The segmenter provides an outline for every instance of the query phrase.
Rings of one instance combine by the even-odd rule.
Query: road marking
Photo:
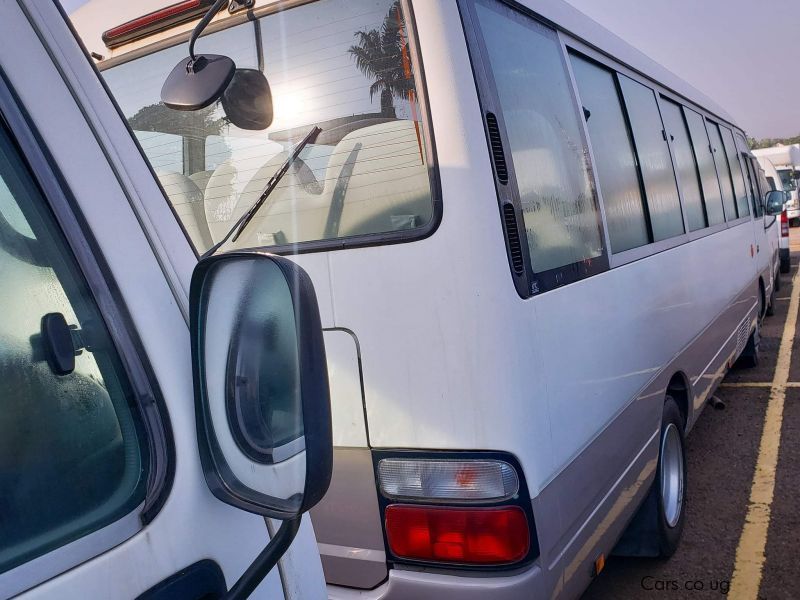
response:
[[[790,297],[779,297],[775,299],[781,301],[786,301],[790,300]]]
[[[774,384],[770,382],[722,382],[719,387],[724,388],[771,388]],[[786,382],[785,387],[788,388],[796,388],[800,387],[800,382]]]
[[[760,442],[759,452],[751,489],[748,509],[737,550],[730,590],[728,597],[734,600],[757,600],[763,571],[768,530],[774,493],[776,470],[779,452],[784,403],[789,380],[789,372],[800,301],[800,271],[796,271],[792,279],[792,289],[787,317],[784,327]]]

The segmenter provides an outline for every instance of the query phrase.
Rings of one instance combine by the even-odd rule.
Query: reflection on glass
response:
[[[661,103],[663,117],[666,129],[670,137],[688,222],[690,231],[696,231],[707,226],[704,209],[698,169],[689,137],[689,132],[680,105],[663,98]]]
[[[612,72],[574,55],[571,60],[582,104],[589,114],[587,123],[593,148],[594,163],[603,199],[612,252],[620,252],[647,244],[649,239],[633,147],[630,139]]]
[[[735,143],[732,131],[728,128],[724,126],[720,126],[724,148],[727,160],[732,173],[732,177],[736,198],[736,203],[739,217],[750,215],[744,176]]]
[[[145,500],[149,459],[140,423],[131,407],[131,390],[95,303],[51,214],[4,129],[0,126],[0,335],[0,573],[74,541],[129,514]],[[84,346],[75,356],[75,371],[62,375],[55,374],[46,362],[41,330],[42,317],[50,313],[61,313],[68,324],[78,329]]]
[[[239,217],[256,201],[279,166],[314,125],[322,127],[322,134],[307,147],[236,243],[229,243],[225,248],[279,245],[421,228],[431,223],[433,209],[423,130],[404,13],[398,0],[319,0],[203,36],[202,51],[229,55],[239,68],[258,68],[261,61],[272,90],[275,120],[266,131],[243,131],[230,123],[218,104],[197,112],[169,111],[158,101],[165,76],[187,52],[183,43],[133,60],[102,72],[163,185],[168,198],[197,250],[202,252],[221,239]],[[255,27],[260,28],[264,56],[258,56]]]
[[[713,152],[713,156],[717,171],[720,184],[722,191],[722,196],[726,222],[737,218],[735,195],[730,171],[718,125],[716,123],[707,120],[706,125]]]
[[[206,399],[217,454],[215,459],[228,486],[242,485],[263,495],[266,504],[294,511],[301,505],[305,486],[306,462],[298,342],[292,293],[281,270],[273,261],[256,258],[217,262],[205,281],[203,352]]]
[[[708,136],[702,115],[690,109],[684,107],[684,113],[688,124],[692,142],[700,173],[709,226],[716,225],[725,221],[725,214],[723,210],[721,191]]]
[[[664,129],[654,91],[647,87],[621,74],[619,78],[630,120],[643,179],[651,222],[654,241],[659,241],[680,235],[685,232],[678,190],[668,145],[664,137]]]
[[[520,193],[528,244],[534,271],[539,273],[600,256],[602,248],[597,209],[587,165],[587,152],[560,47],[555,32],[529,20],[524,24],[509,16],[478,4],[478,13],[501,103]]]

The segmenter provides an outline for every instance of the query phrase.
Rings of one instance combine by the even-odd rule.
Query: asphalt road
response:
[[[685,529],[679,549],[670,560],[661,560],[612,557],[584,595],[584,600],[718,598],[722,595],[751,600],[800,599],[800,416],[800,327],[788,328],[786,335],[792,350],[781,420],[771,433],[764,434],[764,426],[773,386],[791,296],[791,282],[800,260],[800,227],[791,229],[792,271],[782,276],[782,286],[777,295],[775,316],[766,318],[762,326],[761,361],[757,368],[731,371],[716,395],[726,404],[724,409],[706,408],[687,440],[688,482]],[[777,445],[777,466],[774,472],[774,494],[767,510],[759,503],[751,504],[756,468]],[[742,535],[746,522],[757,532],[761,520],[762,535]],[[746,556],[755,556],[760,566],[747,568]],[[752,539],[762,539],[766,536],[764,551]],[[756,494],[766,481],[757,477]],[[730,585],[738,568],[736,585]],[[775,423],[774,408],[769,422]],[[753,572],[761,574],[760,584]],[[767,447],[762,442],[762,434],[766,437]]]

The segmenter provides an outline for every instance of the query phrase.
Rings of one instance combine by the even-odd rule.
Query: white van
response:
[[[309,277],[288,260],[252,252],[213,256],[182,272],[170,261],[183,252],[196,263],[146,163],[56,3],[14,0],[0,5],[0,187],[0,598],[171,598],[325,598],[324,578],[309,519],[299,517],[325,493],[331,472],[331,428],[322,334]],[[279,569],[271,569],[290,545]]]
[[[790,267],[789,219],[788,211],[785,207],[780,216],[780,269],[781,273],[790,273]],[[757,158],[759,165],[763,171],[769,189],[781,191],[785,192],[787,204],[792,200],[791,192],[785,189],[783,185],[783,180],[779,173],[770,159],[762,156]]]
[[[677,548],[684,523],[687,484],[684,438],[733,361],[757,362],[760,324],[773,296],[777,262],[768,238],[784,199],[768,193],[743,154],[745,134],[722,108],[559,0],[357,0],[279,1],[91,2],[75,15],[76,28],[102,75],[105,91],[86,62],[61,60],[76,44],[48,26],[47,11],[30,0],[22,5],[41,37],[67,49],[45,55],[71,92],[65,100],[19,72],[15,84],[37,111],[44,133],[70,143],[64,160],[86,195],[86,217],[123,263],[144,307],[138,315],[157,328],[165,314],[173,319],[144,344],[158,354],[153,368],[188,371],[187,334],[175,316],[190,314],[190,275],[200,255],[266,249],[306,269],[317,291],[329,370],[333,417],[334,471],[329,491],[312,515],[330,598],[578,597],[613,551],[668,557]],[[248,538],[221,516],[203,512],[200,475],[188,402],[179,406],[183,466],[160,514],[118,550],[135,548],[134,587],[147,559],[159,564],[147,572],[148,584],[176,565],[201,556],[218,557],[227,577],[237,577],[261,521],[235,514],[253,528]],[[256,445],[264,432],[248,430],[254,414],[239,409],[232,391],[228,419],[239,431],[218,444],[223,451]],[[103,156],[84,152],[79,131],[64,130],[65,109],[53,110],[56,99],[79,110]],[[118,241],[138,235],[170,286],[142,278],[138,249]],[[317,584],[313,561],[307,579],[290,570],[285,586]],[[175,522],[195,525],[166,538],[155,528]],[[184,94],[185,79],[202,80],[204,93]],[[112,95],[130,129],[108,107]],[[143,166],[143,155],[160,182],[160,191]],[[194,315],[224,315],[224,304]],[[191,37],[203,21],[211,21],[201,38]],[[39,56],[24,47],[15,47],[15,56]],[[199,355],[221,359],[218,345]],[[203,442],[210,418],[200,410]],[[257,102],[237,102],[242,88]],[[195,485],[179,498],[177,484]],[[245,540],[228,555],[231,538]]]

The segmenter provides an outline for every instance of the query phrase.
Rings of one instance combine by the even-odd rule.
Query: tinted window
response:
[[[728,163],[731,171],[736,199],[737,212],[740,217],[745,216],[750,214],[746,190],[744,182],[744,176],[735,143],[732,131],[724,126],[720,126],[724,148]]]
[[[766,178],[771,190],[773,190],[773,191],[778,189],[776,185],[776,183],[773,177],[769,176],[766,177],[768,178]]]
[[[147,447],[136,412],[130,407],[132,393],[105,326],[61,233],[4,131],[0,130],[0,573],[10,569],[97,530],[126,515],[144,501],[148,471]],[[72,329],[59,344],[41,332],[44,316],[59,314]],[[56,346],[75,353],[73,370],[53,368],[47,357]]]
[[[533,269],[539,273],[601,256],[602,242],[598,213],[587,163],[587,149],[558,39],[554,31],[500,6],[489,8],[479,4],[477,11],[502,109],[518,184]]]
[[[682,108],[677,104],[666,99],[662,98],[661,106],[666,129],[670,138],[673,154],[675,161],[690,232],[704,228],[707,224],[699,177],[699,173]]]
[[[717,124],[711,121],[706,121],[706,125],[713,153],[714,160],[716,167],[719,181],[722,191],[722,196],[725,216],[725,220],[729,221],[737,218],[735,195],[732,183],[732,177],[728,164],[722,139]]]
[[[757,218],[761,216],[760,205],[757,201],[757,194],[758,190],[755,186],[755,179],[749,159],[745,159],[744,163],[747,188],[752,206],[754,207],[754,214]]]
[[[659,241],[683,234],[685,230],[676,181],[668,144],[665,138],[664,129],[655,95],[653,90],[625,76],[619,76],[621,86],[629,115],[646,194],[654,241]]]
[[[723,223],[725,219],[724,215],[720,188],[709,140],[702,116],[690,109],[685,109],[684,113],[688,124],[692,142],[700,173],[702,186],[709,225]]]
[[[185,43],[165,48],[102,72],[156,172],[173,207],[197,250],[202,253],[219,240],[257,199],[298,142],[317,124],[323,132],[308,145],[236,243],[229,242],[225,249],[288,244],[425,228],[433,219],[433,205],[413,57],[409,47],[404,14],[397,0],[320,0],[264,16],[256,24],[248,22],[203,36],[203,52],[231,55],[239,68],[258,68],[262,62],[272,90],[275,120],[266,131],[246,131],[230,123],[218,103],[198,112],[169,111],[160,101],[160,88],[172,68],[186,53]]]
[[[593,149],[594,163],[602,195],[612,252],[620,252],[647,244],[649,237],[633,146],[630,138],[613,73],[573,54],[571,61],[585,115]]]

